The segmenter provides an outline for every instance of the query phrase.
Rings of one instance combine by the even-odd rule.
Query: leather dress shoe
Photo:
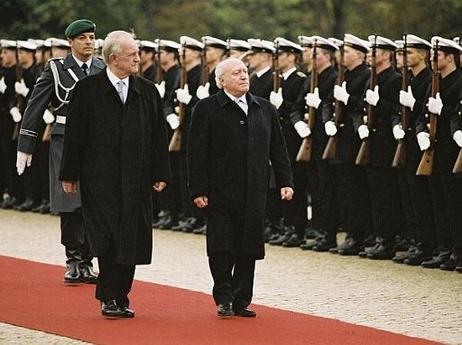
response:
[[[405,238],[403,238],[399,235],[395,236],[395,245],[396,251],[408,251],[409,248],[411,243]]]
[[[358,255],[358,256],[362,258],[366,258],[368,254],[373,252],[377,250],[381,245],[384,239],[377,237],[373,245],[374,246],[366,245],[367,239],[363,242],[365,248],[366,247],[371,247],[359,252]]]
[[[178,220],[178,224],[172,227],[171,230],[176,231],[183,231],[183,229],[185,226],[190,220],[190,218],[181,218]]]
[[[417,249],[418,248],[414,245],[410,245],[409,249],[405,252],[404,253],[396,254],[391,260],[397,263],[404,263],[405,260],[411,256],[416,253]]]
[[[186,233],[191,233],[196,229],[200,228],[204,225],[202,221],[196,218],[191,217],[187,223],[183,228],[182,231]]]
[[[80,283],[80,277],[79,262],[75,260],[73,260],[68,262],[66,266],[66,270],[64,276],[64,282],[67,283]]]
[[[176,216],[168,216],[164,223],[159,224],[158,228],[164,230],[172,230],[172,228],[177,226],[178,224],[178,217]]]
[[[353,241],[354,241],[352,237],[348,235],[347,236],[344,242],[341,244],[329,249],[329,253],[336,254],[338,253],[338,250],[343,248],[347,246]]]
[[[305,237],[308,239],[314,239],[324,234],[323,233],[323,232],[317,229],[309,228],[308,227],[305,231]]]
[[[403,262],[404,264],[412,266],[417,266],[421,265],[422,262],[427,261],[432,259],[432,255],[429,251],[424,249],[422,245],[423,244],[418,244],[416,247],[415,251],[406,258]]]
[[[377,238],[374,236],[373,235],[369,235],[364,239],[363,244],[364,247],[371,247],[375,246]]]
[[[15,207],[18,203],[18,200],[14,197],[12,197],[8,195],[5,195],[1,207],[3,209],[11,209]]]
[[[455,271],[459,272],[457,273],[462,273],[462,265],[458,266],[455,268]]]
[[[324,239],[324,235],[321,235],[319,236],[313,240],[309,240],[309,241],[305,243],[300,245],[300,248],[303,250],[312,250],[313,248],[314,247]]]
[[[299,247],[302,243],[306,242],[304,240],[299,237],[296,233],[292,233],[288,240],[282,243],[283,246],[288,248]]]
[[[322,240],[318,241],[312,249],[313,251],[322,252],[328,252],[331,248],[335,248],[337,245],[336,241],[334,238],[330,238],[324,237]]]
[[[453,271],[458,267],[462,266],[462,255],[458,255],[458,254],[453,252],[447,261],[443,263],[440,265],[440,269],[448,271]]]
[[[217,316],[222,317],[227,317],[234,316],[234,314],[231,303],[227,303],[225,304],[219,304],[217,308]]]
[[[109,301],[103,301],[101,305],[101,307],[102,315],[108,318],[133,318],[135,314],[133,310],[132,310],[127,307],[120,307],[115,300],[111,300]]]
[[[269,244],[272,245],[282,246],[283,243],[287,241],[288,241],[292,234],[289,232],[285,232],[285,233],[281,235],[277,238],[269,241]]]
[[[204,235],[206,235],[207,229],[207,224],[204,224],[204,225],[200,227],[193,230],[193,234]]]
[[[245,308],[242,308],[238,309],[233,309],[235,315],[237,316],[250,318],[251,317],[256,317],[256,312],[252,310]]]
[[[342,245],[342,246],[338,248],[337,253],[340,255],[347,256],[356,255],[364,249],[361,244],[352,238],[348,240]]]
[[[80,279],[80,281],[84,283],[91,284],[96,284],[97,278],[97,274],[94,273],[91,265],[79,263]]]
[[[36,206],[35,202],[34,202],[33,198],[27,197],[23,203],[14,207],[15,210],[23,212],[30,211]]]
[[[451,254],[451,252],[447,251],[440,251],[438,255],[433,256],[431,260],[423,261],[420,265],[425,268],[440,268],[441,265],[447,261],[448,261]]]
[[[384,243],[382,243],[379,247],[367,254],[367,258],[369,259],[376,260],[391,260],[395,255],[396,251],[394,246]]]
[[[161,224],[165,223],[170,215],[169,211],[161,211],[157,217],[157,219],[156,221],[152,223],[152,228],[156,228],[156,230],[159,226]]]

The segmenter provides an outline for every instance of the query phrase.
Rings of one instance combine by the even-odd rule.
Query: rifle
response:
[[[19,63],[18,54],[18,49],[16,49],[16,63],[15,67],[16,81],[20,82],[22,78],[22,69]],[[16,107],[22,111],[24,111],[24,110],[22,105],[24,104],[25,100],[24,98],[16,93],[15,92],[16,98]],[[13,141],[17,139],[19,135],[20,129],[20,122],[16,122],[15,125],[12,135],[12,139]]]
[[[437,122],[438,115],[436,114],[430,113],[429,134],[430,141],[431,143],[429,148],[424,151],[420,162],[415,175],[420,175],[427,176],[431,175],[433,166],[434,154],[434,149],[436,136]],[[432,83],[431,96],[434,98],[439,91],[439,85],[440,73],[438,70],[438,41],[435,42],[435,47],[433,50],[433,60]]]
[[[202,67],[201,80],[201,85],[203,86],[208,82],[209,78],[209,68],[206,61],[206,47],[204,47],[203,51],[202,49],[201,60]]]
[[[330,160],[334,159],[336,155],[337,143],[337,139],[338,131],[335,135],[329,137],[327,144],[323,153],[322,160]],[[343,117],[344,104],[336,99],[335,101],[335,108],[333,116],[337,130],[340,129]],[[340,61],[338,74],[337,81],[337,85],[341,86],[344,81],[345,68],[344,65],[344,49],[343,44],[340,48]]]
[[[296,159],[297,162],[309,162],[311,158],[311,153],[312,135],[307,136],[309,137],[304,138],[298,152]],[[314,91],[317,86],[318,81],[317,70],[316,55],[317,57],[316,46],[316,38],[313,45],[312,60],[312,65],[310,85],[310,93],[314,93]],[[311,131],[313,130],[315,124],[315,120],[316,110],[314,107],[307,107],[309,108],[307,113],[305,113],[305,118]]]
[[[273,56],[273,91],[277,93],[280,87],[280,76],[279,57],[279,42],[276,42],[276,48],[275,53]]]
[[[368,136],[362,140],[362,142],[358,154],[356,158],[355,164],[363,166],[369,164],[369,158],[370,142]],[[371,66],[370,83],[370,89],[374,89],[377,84],[376,56],[376,35],[374,39],[374,44],[372,48]],[[374,115],[375,107],[369,104],[368,103],[367,112],[367,119],[366,123],[370,133],[372,132],[373,125],[374,119]]]
[[[179,118],[179,126],[175,130],[172,136],[169,146],[169,152],[176,152],[180,151],[181,147],[182,133],[182,128],[184,120],[186,105],[180,102],[179,105],[179,110],[178,114]],[[187,83],[187,73],[184,61],[185,61],[185,46],[183,43],[182,52],[181,70],[180,81],[180,88],[184,88],[185,84]]]
[[[392,167],[396,168],[401,166],[405,163],[406,157],[405,145],[406,143],[406,138],[398,139],[398,142],[395,153],[392,163]],[[408,78],[409,70],[408,72],[407,53],[407,35],[404,35],[403,61],[402,84],[401,89],[406,92],[408,87]],[[401,126],[403,130],[407,130],[409,123],[409,109],[404,106],[400,106],[401,118]]]

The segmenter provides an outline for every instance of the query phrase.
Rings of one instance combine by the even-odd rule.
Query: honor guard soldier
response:
[[[396,51],[395,52],[395,66],[398,71],[398,72],[402,73],[403,72],[403,68],[404,62],[403,63],[404,53],[403,54],[404,46],[404,40],[396,40],[394,41],[397,47]]]
[[[367,167],[367,172],[371,202],[373,227],[377,240],[374,248],[358,253],[362,257],[367,257],[371,259],[392,259],[395,255],[395,237],[405,225],[401,216],[401,209],[397,174],[396,170],[391,167],[396,145],[392,131],[393,125],[399,122],[399,93],[401,85],[401,75],[397,72],[392,64],[394,53],[397,47],[393,41],[384,37],[372,35],[369,40],[373,52],[371,63],[372,72],[376,71],[376,86],[368,84],[365,96],[365,101],[367,106],[373,114],[373,121],[367,125],[363,124],[358,127],[358,134],[361,140],[366,139],[370,144],[369,160]]]
[[[5,181],[5,188],[3,192],[2,209],[10,209],[19,204],[23,201],[23,193],[21,183],[19,178],[15,172],[14,165],[15,156],[14,151],[17,144],[17,129],[22,117],[17,108],[17,99],[15,89],[15,83],[20,73],[20,69],[17,63],[16,53],[17,45],[16,41],[2,39],[0,42],[2,66],[0,76],[0,141],[1,143],[0,148],[1,170],[2,168]],[[12,113],[11,109],[15,109]]]
[[[235,39],[228,39],[227,44],[228,42],[228,46],[227,46],[229,54],[229,57],[233,57],[241,60],[242,61],[246,64],[247,64],[247,59],[249,50],[251,49],[250,45],[247,41],[243,40]]]
[[[395,256],[392,261],[414,265],[420,265],[423,261],[431,259],[432,253],[436,246],[436,235],[434,229],[434,219],[427,176],[417,176],[416,173],[422,154],[418,146],[416,136],[416,120],[425,109],[426,95],[431,83],[431,71],[428,64],[431,50],[431,43],[414,35],[405,35],[403,41],[403,69],[406,65],[411,75],[402,85],[400,93],[401,121],[393,126],[393,133],[398,143],[404,140],[404,160],[398,173],[403,211],[407,225],[407,238],[416,240],[410,246],[407,252]],[[407,74],[403,72],[403,78]]]
[[[104,40],[102,39],[96,39],[95,42],[95,47],[94,56],[99,59],[102,60],[102,49],[104,42]]]
[[[47,41],[39,39],[31,40],[27,40],[30,41],[36,44],[37,48],[35,52],[35,56],[36,64],[37,65],[39,69],[39,73],[43,72],[45,66],[47,62],[51,57],[51,45],[49,41]]]
[[[341,62],[341,47],[342,47],[344,43],[342,40],[335,38],[331,37],[327,40],[340,48],[335,52],[334,56],[334,60],[333,63],[337,71],[338,71],[339,67],[339,65]]]
[[[278,68],[274,70],[280,72],[280,85],[278,90],[271,92],[270,101],[277,109],[286,143],[294,177],[294,181],[295,191],[293,199],[283,208],[284,228],[284,233],[277,238],[273,238],[272,244],[281,244],[287,247],[298,247],[304,240],[305,230],[307,223],[307,203],[305,166],[301,163],[296,161],[296,157],[302,140],[295,130],[290,119],[290,114],[292,107],[298,96],[303,86],[306,76],[305,74],[297,70],[297,66],[301,58],[303,48],[298,44],[283,38],[277,37],[274,42],[277,49],[277,54]]]
[[[21,69],[21,74],[15,84],[16,97],[19,101],[18,106],[13,109],[19,114],[23,114],[38,76],[38,69],[34,57],[37,47],[34,43],[26,41],[17,41],[18,57],[18,64]],[[21,211],[30,211],[34,208],[40,205],[41,198],[45,197],[44,204],[48,199],[48,189],[45,195],[41,195],[41,183],[47,185],[48,175],[40,177],[41,168],[43,167],[42,160],[46,158],[47,145],[43,145],[41,140],[35,149],[34,156],[37,163],[25,173],[21,179],[24,189],[25,200],[22,204],[15,206],[15,209]],[[39,131],[39,135],[43,135],[45,125],[43,122]]]
[[[251,47],[251,53],[249,57],[249,66],[253,71],[253,72],[250,78],[250,92],[253,94],[268,100],[273,89],[273,80],[272,57],[276,50],[273,42],[259,39],[249,39],[248,42]]]
[[[56,120],[52,129],[50,148],[50,191],[51,211],[60,214],[61,222],[61,242],[66,247],[67,266],[64,278],[66,283],[76,283],[80,282],[93,283],[97,280],[92,270],[92,260],[82,216],[80,194],[70,196],[65,194],[58,178],[60,168],[69,98],[77,82],[88,75],[97,73],[104,69],[104,64],[98,59],[92,57],[94,49],[95,31],[96,25],[89,20],[82,19],[73,22],[66,28],[65,34],[69,41],[72,53],[65,58],[56,58],[49,61],[44,71],[40,76],[35,86],[24,114],[18,145],[17,162],[17,169],[19,174],[23,173],[26,166],[30,166],[32,162],[32,155],[37,145],[37,140],[41,140],[39,133],[40,128],[47,115],[47,108],[51,102]]]
[[[204,45],[204,53],[202,85],[200,85],[197,91],[196,96],[200,99],[205,98],[218,92],[219,90],[216,84],[215,75],[215,69],[218,64],[226,57],[227,47],[227,43],[220,39],[209,36],[203,36],[201,39]]]
[[[313,249],[317,251],[326,251],[336,246],[336,233],[339,226],[339,214],[336,202],[336,191],[333,167],[326,161],[321,158],[327,142],[327,136],[324,129],[324,124],[332,118],[333,108],[333,91],[336,79],[337,73],[332,65],[333,57],[338,47],[326,39],[319,36],[312,36],[313,45],[316,50],[316,55],[311,73],[316,73],[318,82],[314,90],[310,90],[311,80],[307,80],[292,109],[291,118],[292,123],[299,136],[303,139],[311,135],[311,158],[307,165],[307,177],[311,186],[310,190],[312,203],[316,206],[321,228],[324,232],[324,236],[318,238],[314,244],[308,244],[301,249]],[[304,121],[306,107],[313,108],[315,119],[313,129]]]
[[[155,63],[155,57],[157,44],[156,46],[155,42],[146,40],[142,40],[139,42],[140,58],[140,63],[141,73],[143,77],[155,83],[157,79],[156,78],[157,71]]]
[[[54,58],[61,58],[65,59],[69,54],[71,51],[71,49],[68,41],[63,39],[53,38],[52,38],[47,39],[47,40],[51,46],[51,57]]]
[[[184,217],[177,227],[172,228],[175,231],[202,233],[205,229],[205,220],[202,212],[193,206],[187,184],[187,171],[186,167],[187,157],[187,143],[189,139],[189,133],[192,110],[199,99],[197,98],[196,93],[201,81],[202,68],[201,63],[201,58],[204,47],[203,43],[193,38],[186,36],[180,36],[180,42],[181,46],[180,50],[180,61],[182,66],[186,71],[186,82],[184,87],[176,90],[177,98],[179,102],[185,105],[184,117],[181,124],[181,147],[180,151],[181,187],[181,191]]]
[[[458,268],[462,270],[462,235],[461,228],[462,200],[461,196],[462,190],[462,179],[452,172],[457,157],[462,145],[462,120],[460,106],[460,98],[462,87],[462,71],[458,68],[459,58],[462,47],[452,40],[436,36],[431,39],[434,55],[437,51],[437,66],[433,66],[440,74],[439,92],[428,98],[426,111],[419,118],[417,128],[417,140],[422,151],[429,149],[432,144],[434,159],[430,178],[430,186],[435,219],[437,246],[437,250],[433,258],[422,262],[421,265],[426,268],[440,268],[444,270],[454,270]],[[427,129],[430,116],[437,116],[436,137],[432,143]]]
[[[363,242],[372,227],[369,193],[365,168],[354,164],[361,143],[356,131],[362,123],[363,103],[362,99],[370,74],[369,70],[366,64],[366,56],[369,50],[369,43],[351,34],[345,34],[343,44],[343,58],[341,62],[346,69],[343,80],[339,79],[334,88],[334,96],[336,104],[336,110],[332,119],[325,124],[325,132],[329,137],[329,141],[336,139],[336,151],[330,159],[334,166],[336,183],[339,197],[339,206],[343,213],[343,229],[347,234],[345,242],[338,246],[329,250],[332,253],[337,253],[341,255],[357,255],[363,248]]]

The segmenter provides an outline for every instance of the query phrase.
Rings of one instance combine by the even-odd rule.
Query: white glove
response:
[[[0,80],[0,93],[4,94],[5,90],[6,90],[7,86],[5,82],[4,78],[3,76]]]
[[[20,79],[22,80],[19,82],[15,82],[15,89],[16,93],[24,97],[28,97],[27,96],[29,92],[29,88],[25,85],[24,79]]]
[[[318,109],[319,106],[321,102],[321,100],[319,97],[319,89],[320,88],[316,87],[313,93],[307,93],[306,97],[305,95],[305,100],[307,105],[316,109]]]
[[[333,121],[329,121],[325,123],[324,128],[325,126],[325,131],[328,136],[335,136],[337,132],[337,128],[334,122]]]
[[[294,124],[294,127],[300,137],[303,138],[308,137],[311,133],[311,131],[308,125],[308,124],[303,121],[299,121]]]
[[[458,146],[462,148],[462,132],[461,130],[457,130],[453,135],[453,139],[456,143]]]
[[[393,134],[396,140],[398,140],[403,139],[405,135],[405,131],[400,127],[402,126],[398,124],[393,127]]]
[[[17,123],[21,121],[22,117],[22,115],[17,107],[14,107],[10,109],[10,114],[12,117],[15,123]]]
[[[425,132],[421,132],[416,135],[418,144],[420,148],[421,151],[423,151],[427,150],[430,146],[430,144],[429,133]]]
[[[377,84],[373,90],[368,89],[366,92],[366,102],[371,105],[374,106],[376,106],[380,98],[379,93],[379,87]]]
[[[159,94],[161,98],[164,98],[165,92],[165,81],[162,81],[162,82],[158,84],[157,82],[155,85]]]
[[[187,83],[186,85],[185,83],[184,88],[180,88],[176,90],[177,100],[182,103],[187,105],[191,101],[192,97],[189,92],[189,88]]]
[[[31,166],[32,158],[32,154],[22,153],[24,152],[18,151],[17,152],[17,159],[16,166],[18,175],[21,175],[24,171],[26,166],[29,167]]]
[[[439,91],[435,96],[436,97],[430,97],[428,101],[428,109],[430,113],[434,114],[441,115],[441,110],[442,112],[443,104],[440,95]]]
[[[416,100],[413,95],[412,91],[411,86],[408,86],[408,90],[407,92],[402,90],[400,92],[399,100],[401,105],[407,107],[411,109],[411,111],[413,110]]]
[[[46,124],[50,124],[54,122],[55,120],[55,118],[53,114],[47,109],[46,109],[42,117],[42,118]]]
[[[203,98],[209,97],[209,93],[210,83],[208,82],[204,85],[200,85],[197,90],[196,92],[196,96],[200,99],[205,99]]]
[[[166,117],[166,119],[170,126],[172,130],[174,130],[178,128],[180,124],[179,117],[179,116],[173,113]]]
[[[270,95],[270,102],[277,108],[275,109],[279,109],[283,102],[282,89],[283,88],[279,88],[277,92],[272,91]]]
[[[346,88],[346,81],[344,81],[341,86],[335,85],[334,88],[334,98],[337,100],[342,102],[346,105],[348,102],[350,95],[347,91]]]
[[[358,129],[358,134],[361,140],[368,137],[369,135],[369,128],[365,125],[360,125]]]

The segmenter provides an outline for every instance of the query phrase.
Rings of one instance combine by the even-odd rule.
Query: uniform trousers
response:
[[[83,216],[80,208],[72,212],[64,212],[60,213],[61,224],[61,242],[65,247],[67,259],[67,262],[74,261],[78,261],[88,265],[92,266],[91,261],[93,257],[90,252],[90,248],[83,221]]]

